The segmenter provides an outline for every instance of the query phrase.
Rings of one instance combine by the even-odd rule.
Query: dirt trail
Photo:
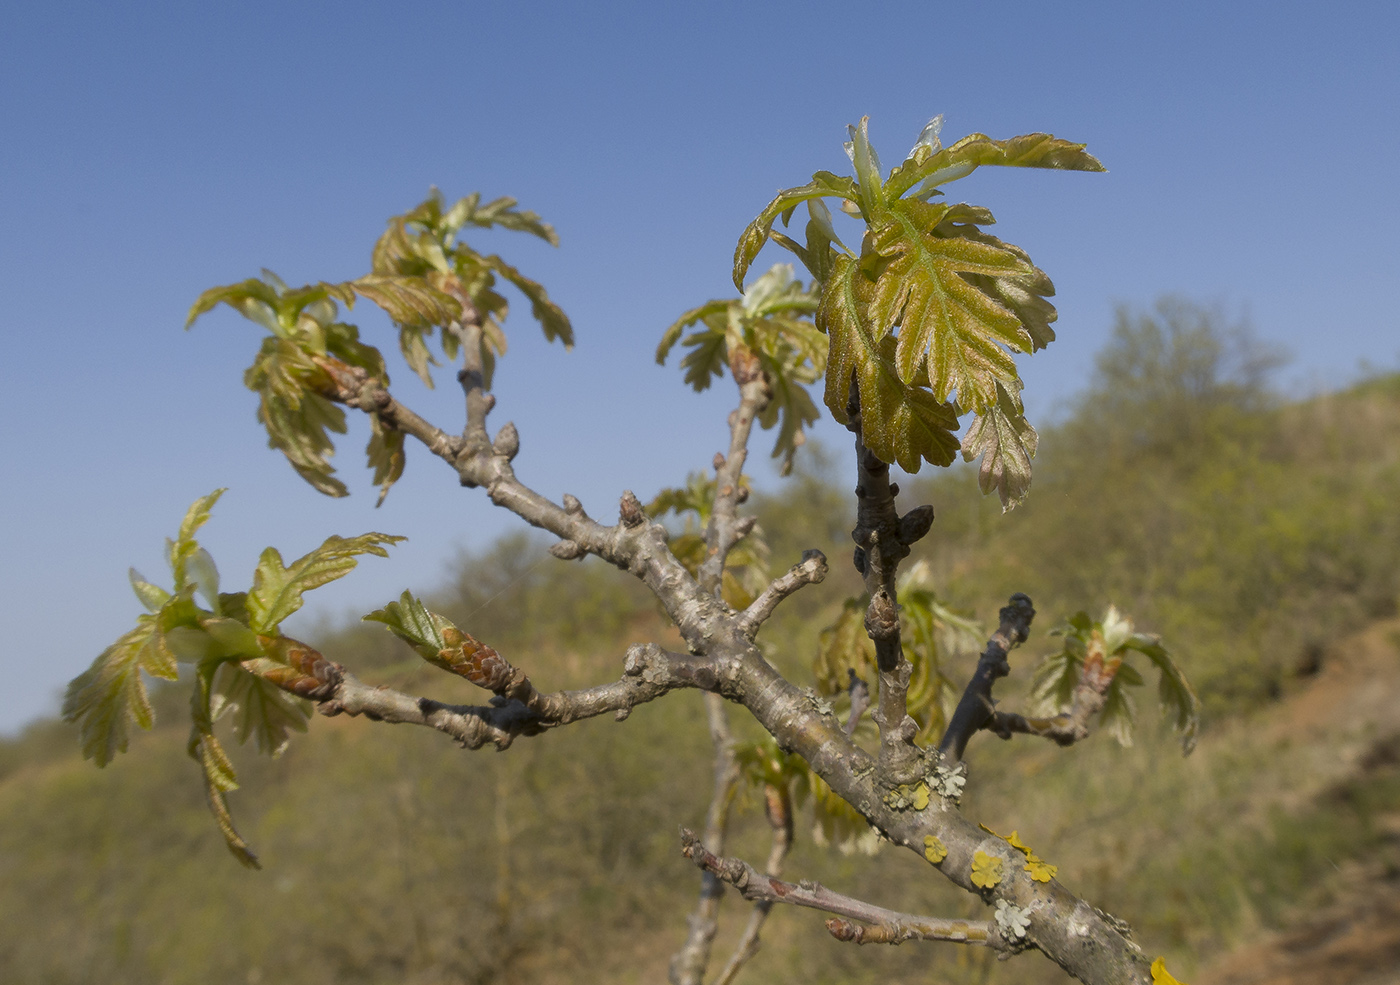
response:
[[[1192,981],[1192,985],[1400,985],[1400,869],[1392,860],[1400,856],[1400,813],[1377,819],[1388,838],[1392,861],[1345,868],[1334,901],[1320,908],[1297,913],[1285,928],[1249,942],[1211,962]],[[1328,790],[1400,767],[1400,620],[1387,620],[1335,646],[1316,677],[1267,715],[1266,730],[1304,742],[1332,763],[1325,780],[1302,792],[1307,798],[1329,796]]]

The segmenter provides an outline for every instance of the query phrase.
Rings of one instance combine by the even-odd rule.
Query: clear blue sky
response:
[[[3,554],[0,732],[55,709],[60,688],[140,611],[125,582],[128,564],[161,581],[161,546],[191,499],[229,485],[207,533],[227,586],[243,587],[264,544],[295,557],[330,534],[383,530],[412,540],[327,590],[306,617],[377,607],[406,587],[430,589],[458,549],[481,547],[514,524],[427,455],[411,454],[406,476],[379,511],[357,456],[366,436],[358,420],[340,456],[352,497],[327,501],[298,480],[262,436],[240,376],[259,339],[252,326],[223,311],[182,333],[183,314],[201,289],[274,269],[292,283],[359,275],[386,217],[415,205],[433,183],[447,194],[513,195],[557,226],[559,250],[505,233],[481,240],[547,284],[576,323],[577,349],[545,347],[522,302],[508,326],[512,347],[499,372],[495,426],[514,419],[523,437],[518,473],[550,496],[574,491],[596,516],[610,517],[624,487],[645,497],[706,463],[722,445],[729,392],[698,398],[651,358],[656,337],[681,310],[731,291],[728,266],[737,234],[779,187],[803,183],[816,168],[844,169],[844,126],[866,114],[887,162],[903,152],[932,113],[947,114],[946,138],[981,130],[999,138],[1040,129],[1087,143],[1111,170],[1105,175],[978,171],[953,193],[995,211],[1001,236],[1025,247],[1057,283],[1060,341],[1025,365],[1031,409],[1043,415],[1080,386],[1121,302],[1147,304],[1164,291],[1220,302],[1293,351],[1297,387],[1343,384],[1364,360],[1392,367],[1400,354],[1396,262],[1400,7],[1394,4],[1200,3],[727,3],[109,4],[57,1],[8,5],[0,35],[0,379],[10,407],[1,425]],[[449,385],[430,395],[399,367],[396,391],[448,429],[460,426],[459,394]],[[359,322],[374,341],[389,346],[386,324],[368,313]]]

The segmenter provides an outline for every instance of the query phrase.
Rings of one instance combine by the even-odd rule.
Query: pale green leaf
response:
[[[1099,172],[1106,170],[1098,160],[1084,150],[1085,145],[1072,143],[1043,133],[1028,134],[1001,141],[976,132],[963,138],[950,146],[921,159],[915,154],[894,170],[885,185],[885,195],[891,200],[899,197],[917,184],[922,183],[915,196],[925,195],[938,186],[969,174],[978,166],[1036,167]]]
[[[436,659],[441,650],[448,648],[448,644],[443,635],[443,629],[456,628],[448,619],[436,613],[430,612],[410,591],[404,591],[398,601],[389,603],[383,608],[364,616],[362,620],[382,623],[396,636],[407,643],[427,659]]]
[[[376,505],[381,506],[391,486],[402,476],[406,461],[404,433],[398,430],[390,428],[376,415],[371,417],[371,437],[366,449],[369,467],[373,470],[373,482],[381,489]]]
[[[281,622],[301,607],[303,593],[344,576],[356,566],[355,557],[366,554],[388,557],[385,546],[397,543],[406,538],[378,533],[368,533],[351,538],[331,536],[319,547],[285,567],[277,549],[269,547],[261,555],[254,577],[253,587],[246,597],[250,628],[257,633],[273,635]]]
[[[309,703],[277,687],[274,683],[244,669],[234,662],[221,664],[215,676],[211,704],[211,716],[215,721],[226,716],[231,718],[234,734],[240,744],[246,743],[250,737],[255,739],[258,751],[274,757],[280,755],[290,740],[290,731],[305,732],[310,713]]]
[[[544,332],[547,341],[559,340],[568,348],[572,348],[574,341],[572,326],[567,316],[559,306],[550,299],[545,288],[537,282],[526,277],[496,255],[483,258],[488,265],[521,291],[531,303],[533,316],[539,323]]]
[[[349,282],[345,286],[380,306],[396,324],[422,327],[448,324],[462,317],[460,304],[449,295],[433,287],[424,278],[386,273],[373,273]]]
[[[887,219],[872,228],[872,247],[881,259],[869,301],[868,319],[877,338],[898,328],[895,366],[902,382],[909,386],[926,371],[934,398],[943,403],[955,392],[962,408],[980,412],[996,403],[996,383],[1015,388],[1020,381],[1008,349],[1030,353],[1034,343],[1018,317],[965,279],[963,274],[1028,275],[1032,269],[1013,252],[963,238],[942,238],[932,234],[948,214],[950,206],[901,201],[891,204]]]
[[[144,578],[133,566],[129,571],[129,580],[135,593],[143,606],[150,612],[158,612],[171,597],[170,593],[148,582]]]
[[[855,181],[852,177],[840,177],[827,171],[819,171],[813,175],[812,181],[807,185],[782,191],[773,200],[745,229],[737,244],[734,258],[733,283],[742,292],[745,275],[751,263],[768,240],[773,224],[781,214],[787,213],[803,202],[824,197],[835,197],[856,202],[860,194]]]
[[[1189,754],[1195,746],[1199,724],[1200,702],[1191,685],[1157,637],[1144,634],[1134,634],[1124,647],[1146,655],[1159,670],[1159,700],[1164,714],[1180,734],[1184,754]]]
[[[132,724],[147,730],[154,725],[154,716],[141,675],[143,667],[159,671],[174,663],[158,652],[162,645],[156,616],[145,614],[138,617],[138,624],[100,654],[89,668],[68,685],[62,708],[64,720],[79,724],[81,745],[85,758],[93,759],[98,766],[104,766],[128,747],[129,729]],[[160,673],[159,675],[174,679],[175,673]]]

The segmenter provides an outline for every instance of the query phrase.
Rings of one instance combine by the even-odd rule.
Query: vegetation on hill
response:
[[[1022,823],[1021,836],[1059,867],[1060,881],[1134,917],[1138,931],[1176,947],[1171,964],[1190,975],[1194,964],[1380,866],[1400,872],[1400,845],[1388,827],[1400,813],[1400,721],[1350,697],[1358,687],[1391,688],[1400,708],[1400,510],[1400,375],[1375,377],[1342,392],[1302,399],[1270,389],[1271,355],[1209,312],[1172,300],[1147,313],[1123,313],[1094,378],[1058,424],[1042,430],[1034,492],[1011,514],[978,494],[972,470],[920,481],[914,500],[936,506],[935,532],[918,546],[946,603],[985,620],[971,605],[1026,590],[1044,615],[1000,699],[1010,708],[1025,701],[1035,657],[1056,648],[1043,632],[1074,612],[1118,604],[1167,640],[1199,690],[1207,714],[1199,750],[1186,761],[1153,749],[1171,738],[1141,722],[1137,747],[1121,750],[1106,734],[1068,750],[978,736],[967,753],[976,777],[962,810],[998,832]],[[625,724],[587,721],[496,754],[461,752],[438,735],[327,719],[277,761],[240,757],[247,788],[236,795],[245,833],[261,847],[264,872],[233,865],[208,819],[178,724],[134,737],[146,754],[97,772],[81,763],[72,729],[47,721],[0,745],[0,963],[13,983],[380,983],[661,980],[693,897],[693,868],[680,856],[674,831],[704,814],[711,757],[699,694],[638,707]],[[561,564],[524,534],[462,559],[457,577],[433,597],[436,609],[530,670],[547,687],[595,682],[635,638],[666,640],[668,631],[645,590],[601,563]],[[1060,982],[1064,973],[1040,958],[999,965],[968,949],[858,948],[834,942],[812,914],[782,911],[764,929],[764,950],[743,973],[750,981],[877,982],[939,979],[952,982]],[[818,450],[778,489],[754,496],[764,536],[778,564],[813,546],[840,560],[850,552],[847,476],[832,473]],[[972,914],[979,904],[892,851],[859,861],[813,844],[805,812],[789,869],[858,896],[911,911]],[[772,661],[801,681],[843,598],[861,590],[849,564],[833,563],[830,579],[792,598],[763,631]],[[349,626],[316,642],[365,677],[450,700],[479,701],[463,681],[460,695],[380,627]],[[157,719],[175,724],[187,696],[179,683],[155,691]],[[761,824],[738,825],[733,853],[761,857],[767,850]],[[949,671],[966,678],[975,656],[948,656]],[[1349,687],[1327,706],[1312,689]],[[738,936],[737,910],[719,945]]]

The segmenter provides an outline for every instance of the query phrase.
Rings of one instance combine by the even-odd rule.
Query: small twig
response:
[[[779,876],[792,842],[794,826],[791,800],[786,788],[769,784],[765,786],[765,811],[772,833],[772,841],[764,872],[770,877]],[[729,985],[745,963],[758,952],[760,945],[760,933],[773,905],[772,901],[760,900],[755,903],[744,931],[729,960],[711,985]]]
[[[715,496],[705,536],[707,555],[696,574],[702,590],[713,595],[718,592],[729,551],[746,532],[737,516],[737,507],[746,497],[742,484],[742,472],[747,456],[747,444],[754,420],[771,400],[772,392],[754,357],[752,368],[735,354],[731,354],[731,367],[740,390],[740,405],[729,415],[730,443],[728,455],[715,455],[716,483]]]
[[[540,695],[521,674],[522,689],[530,702],[499,696],[489,707],[450,705],[387,688],[368,685],[338,666],[335,683],[317,694],[319,712],[329,716],[341,714],[363,715],[371,720],[429,726],[445,733],[472,750],[489,743],[499,749],[507,748],[518,736],[531,736],[571,722],[611,712],[624,719],[635,705],[648,702],[678,688],[713,688],[718,684],[712,665],[703,658],[669,652],[653,644],[631,646],[627,655],[623,676],[619,681],[578,691],[564,691]]]
[[[742,859],[716,856],[689,830],[682,828],[682,852],[699,867],[739,889],[745,899],[783,903],[821,910],[873,925],[843,938],[828,922],[828,927],[838,939],[866,942],[898,943],[911,939],[936,940],[1009,949],[991,922],[933,918],[898,912],[838,893],[808,879],[794,884],[761,874]],[[850,926],[844,921],[833,921],[842,929]]]
[[[822,582],[828,573],[827,559],[820,550],[804,550],[801,561],[780,577],[772,581],[741,615],[739,628],[744,635],[752,639],[782,601],[805,586]]]
[[[1010,597],[1009,604],[1000,610],[1000,624],[996,633],[990,638],[939,745],[940,752],[954,761],[961,759],[971,735],[992,721],[995,711],[991,695],[994,681],[1009,674],[1008,652],[1027,638],[1035,612],[1030,597],[1018,593]]]

